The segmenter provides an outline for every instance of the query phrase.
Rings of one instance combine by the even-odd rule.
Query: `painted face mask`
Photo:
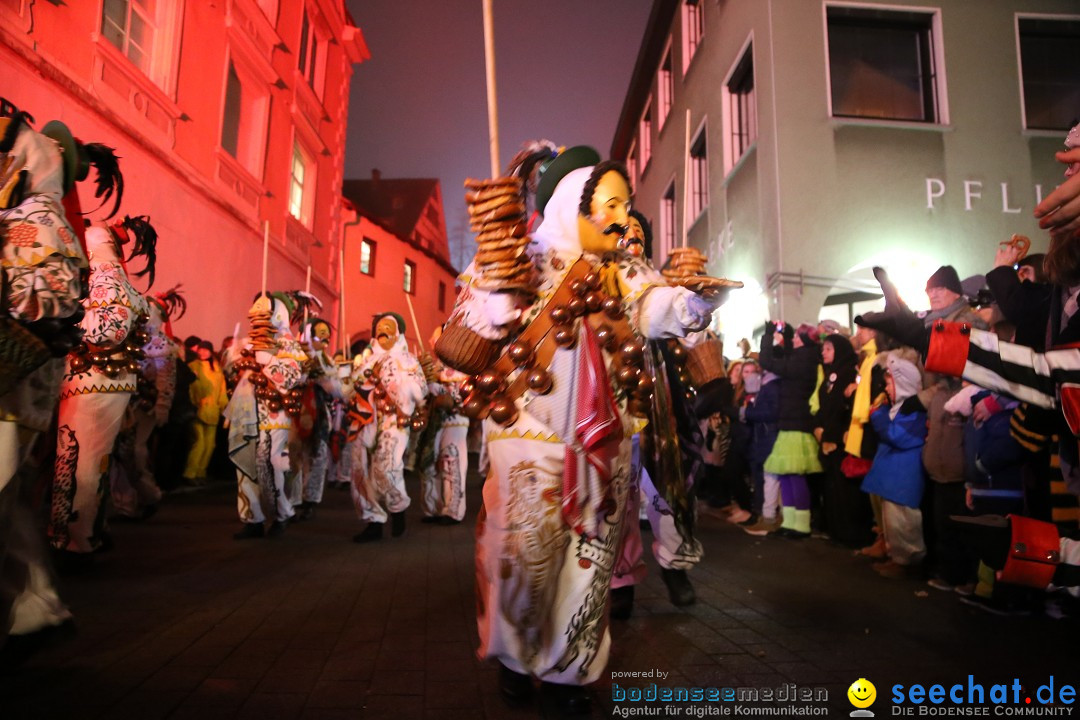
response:
[[[639,257],[643,256],[645,251],[644,244],[645,233],[638,218],[630,216],[628,220],[628,229],[624,237],[619,243],[619,247],[635,257]]]
[[[624,177],[618,171],[610,170],[601,177],[594,192],[590,207],[592,213],[587,217],[578,215],[579,235],[582,249],[588,252],[599,254],[616,248],[620,240],[626,233],[629,218],[630,200],[630,189]]]
[[[399,333],[398,325],[395,319],[391,315],[380,319],[376,325],[375,339],[378,344],[383,350],[388,351],[393,347],[397,340]]]

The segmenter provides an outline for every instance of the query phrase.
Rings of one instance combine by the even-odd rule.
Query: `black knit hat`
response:
[[[963,287],[957,272],[951,265],[943,265],[928,279],[926,286],[926,292],[933,288],[945,288],[959,295],[964,295]]]

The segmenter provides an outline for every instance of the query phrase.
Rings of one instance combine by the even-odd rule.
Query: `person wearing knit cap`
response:
[[[933,289],[945,289],[959,296],[964,294],[963,287],[959,275],[953,266],[949,265],[943,265],[931,275],[926,284],[926,291],[929,295]]]
[[[810,400],[817,386],[820,353],[816,341],[816,326],[802,324],[787,346],[782,345],[791,327],[781,323],[768,323],[762,339],[759,362],[763,368],[781,377],[784,382],[779,415],[779,433],[764,466],[764,473],[778,476],[781,489],[782,523],[775,535],[799,540],[810,536],[810,494],[805,475],[821,472],[818,443],[813,436]]]
[[[945,405],[960,389],[960,380],[925,372],[919,397],[927,413],[928,432],[923,450],[923,463],[930,480],[929,487],[930,497],[928,519],[934,526],[933,541],[928,561],[937,584],[959,585],[965,582],[967,560],[948,518],[953,514],[961,514],[965,511],[964,462],[964,422],[962,418],[945,410]],[[963,286],[955,269],[947,265],[938,269],[927,281],[926,291],[931,310],[922,317],[924,326],[929,327],[940,321],[965,323],[970,327],[986,329],[986,323],[973,311],[963,293]]]

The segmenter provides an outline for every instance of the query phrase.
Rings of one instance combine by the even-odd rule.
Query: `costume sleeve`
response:
[[[13,317],[28,323],[47,318],[69,317],[77,311],[82,288],[79,270],[88,266],[82,248],[68,222],[61,202],[62,194],[63,165],[61,155],[55,142],[22,123],[10,148],[3,147],[4,162],[0,168],[0,186],[8,187],[17,176],[24,173],[29,182],[17,204],[9,208],[0,207],[0,222],[4,237],[0,247],[0,265],[5,275],[8,310]]]
[[[656,285],[647,289],[631,306],[632,317],[641,334],[648,339],[681,338],[692,332],[704,330],[710,324],[713,306],[700,296],[685,288]]]
[[[136,313],[126,302],[127,294],[122,284],[121,268],[113,263],[104,263],[94,268],[89,285],[89,295],[86,306],[86,313],[80,324],[84,332],[84,339],[89,345],[105,349],[114,348],[124,343],[136,320]]]
[[[1060,390],[1060,405],[1074,434],[1080,432],[1080,349],[1070,348],[1037,353],[1030,348],[999,341],[995,334],[953,323],[936,323],[931,333],[926,361],[927,370],[951,376],[959,376],[981,387],[1045,408],[1053,408],[1059,404],[1055,391]]]
[[[490,292],[477,287],[473,281],[475,274],[475,267],[471,264],[459,278],[462,287],[447,323],[459,324],[488,340],[501,340],[509,334],[509,325],[522,315],[513,294],[504,292]]]
[[[308,357],[294,340],[287,339],[280,342],[277,354],[263,367],[262,372],[276,387],[281,392],[286,392],[300,385],[306,379],[302,368]]]
[[[386,361],[386,365],[392,368],[392,372],[386,374],[383,385],[387,393],[401,412],[406,415],[411,415],[418,405],[422,404],[427,394],[427,382],[417,361],[410,354],[402,357],[391,357]]]

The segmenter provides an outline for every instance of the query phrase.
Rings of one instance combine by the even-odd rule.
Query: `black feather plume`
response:
[[[146,261],[143,270],[133,274],[137,277],[142,277],[149,274],[148,288],[153,286],[155,276],[157,232],[149,222],[149,217],[144,215],[134,217],[128,216],[119,224],[128,230],[133,239],[133,246],[126,260],[130,262],[139,256],[144,257]]]
[[[98,143],[91,143],[83,145],[90,163],[96,169],[96,181],[95,198],[101,198],[101,204],[90,213],[104,207],[115,194],[115,201],[112,209],[105,219],[112,218],[117,212],[122,199],[124,188],[124,181],[114,149]]]
[[[187,302],[180,291],[182,284],[177,285],[161,293],[157,294],[157,297],[165,308],[166,314],[169,320],[178,320],[186,314],[187,308]]]

